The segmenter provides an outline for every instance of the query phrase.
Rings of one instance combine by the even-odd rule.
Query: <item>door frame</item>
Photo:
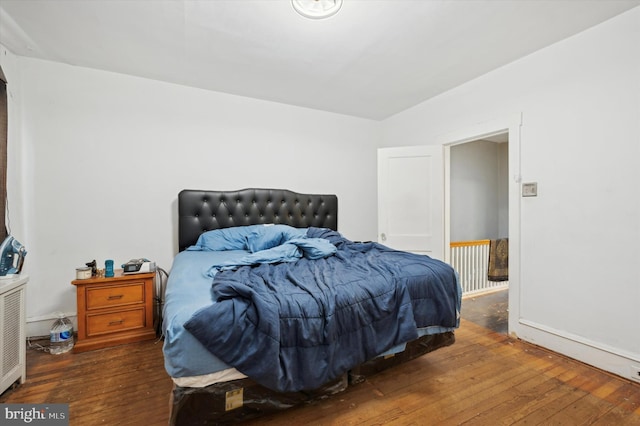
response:
[[[444,150],[444,226],[445,261],[450,263],[450,232],[451,220],[450,199],[451,147],[457,145],[508,132],[509,153],[508,158],[508,167],[509,181],[508,190],[509,200],[508,204],[509,224],[509,267],[508,328],[510,336],[517,337],[519,330],[520,306],[520,284],[521,280],[520,265],[520,240],[521,204],[520,189],[522,180],[520,154],[522,118],[522,113],[493,120],[479,123],[436,137],[435,144],[442,145]]]

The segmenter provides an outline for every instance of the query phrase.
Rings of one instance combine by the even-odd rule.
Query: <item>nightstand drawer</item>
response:
[[[144,303],[144,282],[140,281],[125,285],[112,286],[93,288],[88,288],[86,292],[86,310],[101,308],[119,306],[138,303]]]
[[[145,310],[143,307],[133,309],[101,314],[87,314],[87,337],[91,337],[97,335],[145,327]]]

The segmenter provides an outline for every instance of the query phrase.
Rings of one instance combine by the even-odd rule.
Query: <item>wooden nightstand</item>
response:
[[[89,279],[75,280],[70,283],[77,287],[77,307],[78,329],[77,340],[73,348],[74,352],[81,352],[134,342],[156,338],[153,321],[154,272],[150,273],[123,275],[121,270],[115,270],[115,277],[105,278],[94,277]]]

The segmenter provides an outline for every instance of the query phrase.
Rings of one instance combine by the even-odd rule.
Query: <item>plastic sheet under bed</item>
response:
[[[183,426],[200,425],[219,425],[235,423],[259,417],[266,414],[283,410],[302,404],[325,398],[345,390],[348,385],[348,373],[316,390],[287,393],[278,393],[264,387],[249,379],[243,379],[220,383],[201,388],[190,388],[174,387],[172,398],[172,404],[170,424]]]
[[[361,365],[337,379],[315,390],[287,393],[279,393],[264,387],[249,379],[242,379],[215,384],[202,388],[173,387],[170,424],[180,426],[203,425],[220,425],[237,423],[262,416],[266,414],[281,411],[299,405],[327,398],[363,381],[374,374],[416,358],[434,350],[451,345],[456,341],[453,331],[439,334],[427,335],[408,343],[404,351],[388,357],[379,357]]]

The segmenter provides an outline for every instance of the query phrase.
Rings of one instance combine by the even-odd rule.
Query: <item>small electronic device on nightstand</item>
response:
[[[132,259],[126,263],[122,265],[123,270],[123,274],[127,275],[128,274],[147,273],[154,272],[156,268],[155,262],[153,262],[145,258],[138,259]]]

